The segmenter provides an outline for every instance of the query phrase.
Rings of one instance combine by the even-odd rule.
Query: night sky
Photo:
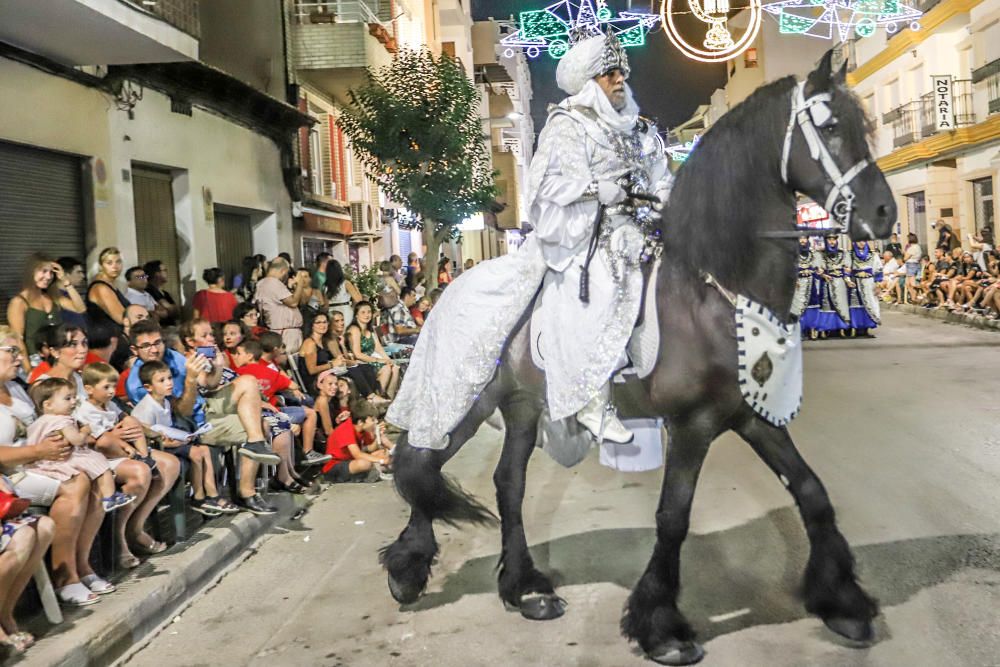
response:
[[[687,121],[696,107],[707,102],[712,92],[726,83],[725,65],[702,63],[688,59],[671,45],[662,31],[658,29],[648,35],[646,46],[628,49],[632,73],[629,80],[644,115],[655,119],[662,130]],[[544,54],[530,61],[534,93],[533,111],[536,133],[541,131],[546,117],[545,110],[548,103],[557,102],[566,96],[555,84],[556,60]],[[490,18],[505,19],[520,11],[543,8],[556,0],[472,0],[473,17],[478,21]],[[650,0],[632,0],[633,11],[649,11]],[[609,0],[608,5],[616,11],[627,9],[627,0]],[[655,0],[655,11],[659,11],[659,0]]]

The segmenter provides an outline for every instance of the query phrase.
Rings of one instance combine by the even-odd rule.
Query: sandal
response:
[[[134,555],[130,553],[119,557],[118,564],[121,569],[129,570],[137,567],[141,564],[141,560]]]
[[[61,604],[68,606],[87,606],[99,602],[100,598],[85,585],[81,582],[77,582],[63,587],[56,590],[57,596]]]
[[[168,544],[154,540],[153,540],[151,544],[147,546],[136,541],[132,547],[132,551],[138,551],[141,555],[150,556],[156,555],[161,553],[168,549]]]
[[[205,501],[212,503],[217,510],[224,514],[234,514],[240,511],[239,507],[229,501],[218,496],[207,496]]]
[[[27,632],[22,631],[9,635],[8,640],[11,646],[18,650],[23,651],[36,644],[36,640],[34,636]]]
[[[100,595],[108,594],[116,591],[115,585],[96,574],[92,574],[81,577],[81,582],[94,593]]]

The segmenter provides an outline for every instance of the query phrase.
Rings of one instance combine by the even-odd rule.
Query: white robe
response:
[[[495,372],[504,343],[541,286],[541,331],[535,331],[544,360],[548,410],[553,421],[575,414],[593,398],[623,361],[624,351],[638,315],[642,284],[640,268],[618,267],[618,281],[606,252],[599,250],[590,266],[590,303],[579,301],[580,277],[599,203],[585,195],[594,181],[614,181],[627,172],[639,172],[651,191],[666,197],[671,182],[663,150],[654,126],[646,126],[640,137],[641,155],[635,163],[625,163],[614,143],[616,128],[635,128],[639,115],[629,92],[627,109],[617,114],[595,82],[590,81],[581,93],[566,100],[550,116],[529,171],[527,192],[530,218],[535,230],[517,252],[479,264],[452,282],[430,314],[414,350],[402,385],[386,418],[409,432],[409,443],[417,447],[444,448],[449,434],[464,417]],[[610,246],[638,259],[645,237],[622,215],[605,221],[614,229]]]

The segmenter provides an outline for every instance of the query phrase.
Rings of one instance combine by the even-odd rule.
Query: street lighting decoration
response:
[[[646,42],[646,36],[661,20],[656,14],[627,11],[616,13],[609,8],[606,0],[561,0],[542,9],[525,11],[519,14],[518,29],[501,39],[505,57],[513,57],[517,50],[521,50],[530,58],[538,57],[543,52],[556,59],[561,59],[568,51],[572,42],[571,35],[581,35],[613,32],[625,48],[643,46]]]
[[[884,27],[887,33],[892,34],[907,27],[912,30],[919,30],[922,12],[897,0],[780,0],[764,5],[764,9],[778,21],[781,34],[801,35],[844,42],[850,38],[852,33],[862,38],[872,36],[879,27]]]
[[[747,28],[738,38],[734,38],[728,27],[729,12],[733,9],[739,9],[730,6],[729,0],[663,0],[661,7],[661,23],[671,43],[687,57],[702,62],[717,62],[727,60],[739,55],[751,45],[759,32],[762,17],[761,0],[750,0],[749,4],[740,8],[749,10],[749,20]],[[705,35],[700,46],[690,43],[677,28],[676,17],[681,14],[693,14],[697,20],[707,25]]]

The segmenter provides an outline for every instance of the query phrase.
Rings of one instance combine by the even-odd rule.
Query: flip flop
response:
[[[90,574],[81,578],[81,582],[94,593],[101,595],[109,594],[116,591],[116,587],[111,583],[96,574]]]
[[[141,564],[141,560],[131,553],[120,557],[118,563],[120,568],[128,570],[136,568]]]
[[[100,598],[81,582],[77,582],[63,587],[56,590],[57,597],[61,603],[67,606],[87,606],[99,602]]]

